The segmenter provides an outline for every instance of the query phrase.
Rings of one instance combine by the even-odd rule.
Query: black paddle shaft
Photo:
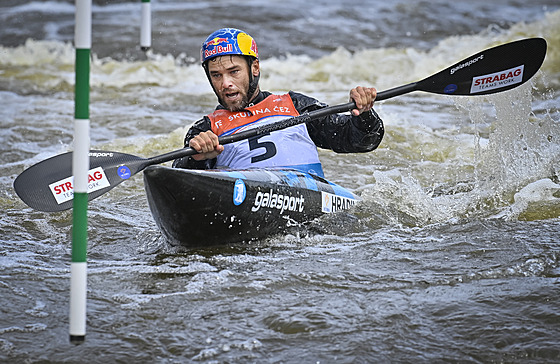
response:
[[[423,80],[377,93],[376,101],[381,101],[415,91],[421,91],[438,94],[459,95],[482,95],[500,92],[517,87],[530,79],[540,68],[545,58],[547,45],[543,38],[530,38],[501,45],[485,50],[467,58]],[[62,211],[72,207],[72,183],[69,179],[72,175],[72,151],[47,159],[32,166],[21,173],[14,182],[14,188],[19,197],[29,206],[40,211]],[[188,147],[147,159],[118,152],[90,151],[90,191],[87,197],[91,200],[103,194],[150,165],[158,164],[197,153],[195,149]],[[221,144],[231,143],[303,123],[332,114],[350,111],[356,107],[354,101],[346,104],[328,107],[231,135],[219,138]]]

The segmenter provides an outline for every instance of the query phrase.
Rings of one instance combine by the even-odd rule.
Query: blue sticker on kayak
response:
[[[354,199],[355,197],[352,192],[351,192],[345,188],[336,184],[332,182],[328,181],[329,185],[332,187],[334,194],[342,197]]]
[[[244,201],[246,197],[246,188],[245,184],[242,179],[237,179],[234,186],[233,197],[233,202],[235,205],[239,205],[244,202]]]
[[[126,166],[123,165],[123,166],[118,167],[117,172],[119,176],[123,179],[127,179],[131,177],[132,174],[131,173],[130,169]]]
[[[451,94],[455,92],[458,88],[458,86],[454,84],[448,84],[444,89],[444,93],[449,94]]]

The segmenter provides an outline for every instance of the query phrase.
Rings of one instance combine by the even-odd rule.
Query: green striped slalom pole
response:
[[[141,30],[140,45],[142,51],[148,51],[151,46],[151,7],[150,0],[142,0]]]
[[[74,182],[72,245],[72,253],[70,287],[70,342],[79,343],[85,341],[86,325],[87,269],[87,233],[88,183],[89,157],[90,142],[89,97],[90,59],[91,37],[92,0],[75,0],[76,5],[75,16],[75,46],[76,50],[75,71],[75,107],[74,130],[74,147],[72,163]]]

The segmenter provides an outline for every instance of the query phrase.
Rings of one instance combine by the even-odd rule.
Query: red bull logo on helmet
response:
[[[232,44],[227,44],[226,46],[218,45],[216,46],[212,49],[208,49],[208,48],[204,50],[204,59],[206,59],[221,55],[223,55],[232,54],[233,48]]]

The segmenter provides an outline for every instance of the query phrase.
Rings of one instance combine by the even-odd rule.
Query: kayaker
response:
[[[255,40],[245,32],[232,28],[223,28],[214,32],[204,41],[201,51],[202,65],[219,102],[216,110],[193,124],[186,134],[185,145],[194,148],[199,154],[175,160],[173,166],[178,168],[207,169],[222,167],[237,169],[273,167],[288,167],[323,176],[323,171],[316,147],[332,150],[339,153],[355,153],[370,152],[379,146],[384,134],[383,122],[372,108],[376,95],[376,89],[358,86],[350,91],[350,97],[358,106],[349,114],[335,114],[260,136],[224,145],[219,144],[218,137],[235,133],[256,126],[284,119],[328,106],[311,97],[291,91],[283,95],[274,95],[259,88],[260,69],[258,51]]]

